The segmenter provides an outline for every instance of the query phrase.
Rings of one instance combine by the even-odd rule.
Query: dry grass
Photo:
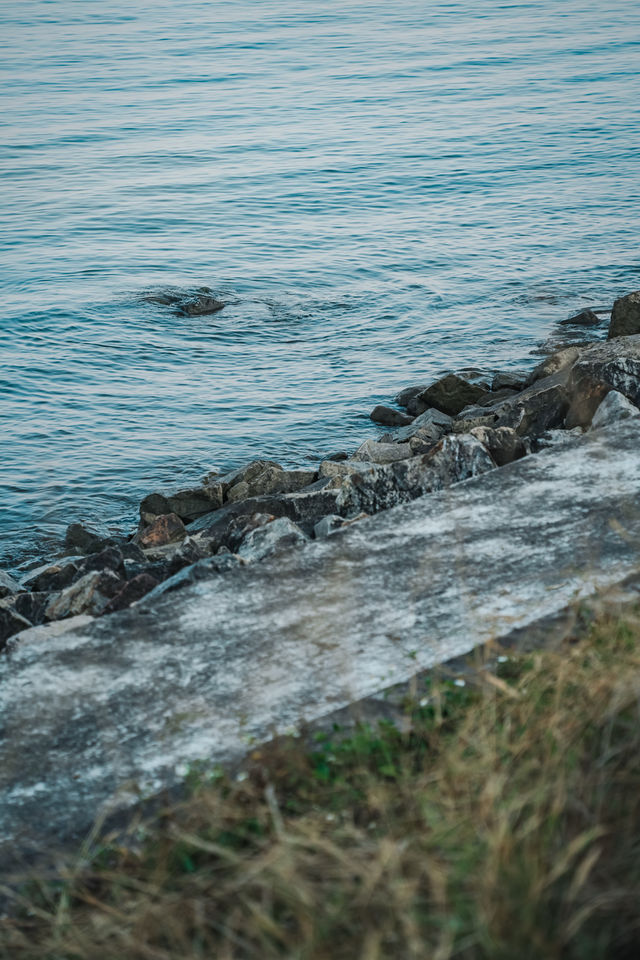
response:
[[[498,677],[487,672],[474,687],[443,683],[421,693],[422,704],[407,705],[408,730],[402,733],[389,726],[319,741],[313,749],[290,740],[253,759],[247,780],[202,779],[188,802],[163,814],[137,848],[105,848],[60,885],[32,884],[20,916],[0,928],[0,957],[15,960],[177,960],[286,957],[313,960],[400,958],[523,960],[621,960],[640,956],[640,658],[638,621],[632,617],[599,623],[589,635],[560,653],[543,652],[502,663]]]

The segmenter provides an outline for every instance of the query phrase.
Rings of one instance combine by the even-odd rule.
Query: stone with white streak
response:
[[[622,394],[615,390],[611,390],[606,396],[599,406],[594,415],[591,425],[591,429],[596,429],[604,427],[623,419],[640,416],[640,410],[636,405],[632,403]]]

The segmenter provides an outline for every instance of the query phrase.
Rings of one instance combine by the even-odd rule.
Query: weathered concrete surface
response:
[[[252,741],[318,717],[486,641],[556,612],[578,597],[621,580],[640,565],[640,425],[634,418],[357,523],[329,538],[199,582],[56,637],[32,638],[0,661],[0,859],[7,866],[28,849],[84,836],[107,802],[120,802],[178,781],[189,762],[204,758],[219,762],[237,759]]]

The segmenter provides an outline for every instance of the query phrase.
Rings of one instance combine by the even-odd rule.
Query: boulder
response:
[[[104,607],[102,611],[102,615],[106,615],[127,608],[132,604],[140,600],[158,585],[159,581],[149,574],[143,572],[134,577],[122,585],[121,589],[117,591]]]
[[[307,542],[307,538],[299,526],[286,517],[281,517],[257,528],[248,533],[243,540],[237,552],[239,556],[247,562],[254,562],[281,550],[301,545]]]
[[[182,539],[186,536],[186,530],[180,518],[174,513],[157,516],[154,521],[137,535],[134,540],[144,551],[166,545]]]
[[[319,466],[319,478],[332,478],[342,476],[347,476],[353,473],[360,473],[375,470],[376,466],[370,462],[354,460],[349,460],[345,462],[322,461]]]
[[[199,291],[187,298],[180,300],[176,303],[176,309],[178,313],[188,316],[198,316],[210,314],[217,312],[224,308],[225,304],[211,295],[210,291]]]
[[[45,616],[45,610],[51,594],[44,592],[23,592],[11,597],[9,604],[17,613],[34,625],[38,625],[44,622]]]
[[[126,576],[126,570],[122,551],[116,547],[107,547],[99,552],[90,554],[80,562],[78,572],[81,575],[94,571],[99,571],[107,569],[115,573],[123,580]]]
[[[345,480],[339,494],[336,513],[347,515],[362,512],[373,514],[411,500],[494,468],[495,464],[485,447],[472,435],[448,436],[441,440],[429,454],[399,461],[382,467],[372,475],[355,474]]]
[[[640,291],[636,291],[615,300],[613,305],[607,339],[640,334]]]
[[[397,427],[405,426],[413,422],[413,418],[410,416],[394,409],[383,405],[377,405],[370,415],[370,419],[375,422],[386,426]]]
[[[149,525],[159,516],[174,513],[184,522],[189,522],[223,505],[223,490],[220,483],[212,483],[197,487],[184,489],[169,494],[153,493],[144,498],[140,505],[140,513],[141,521],[145,526]]]
[[[424,412],[416,417],[410,425],[401,428],[392,434],[393,442],[406,442],[419,433],[423,439],[430,437],[435,442],[446,432],[452,430],[453,418],[433,408],[427,408]]]
[[[640,410],[636,405],[632,403],[622,394],[615,390],[611,390],[602,401],[598,407],[593,417],[591,424],[591,429],[596,429],[610,425],[620,420],[640,416]]]
[[[107,604],[124,585],[121,580],[114,572],[107,570],[89,572],[50,600],[45,611],[45,617],[50,620],[58,620],[63,619],[81,614],[98,615],[103,611]]]
[[[77,575],[79,567],[79,561],[68,558],[58,563],[43,565],[31,571],[22,581],[23,587],[31,591],[48,592],[60,590],[69,585]]]
[[[585,309],[579,313],[564,320],[560,321],[560,325],[568,325],[592,327],[600,324],[600,319],[597,314],[590,309]]]
[[[365,461],[369,463],[384,464],[407,458],[411,456],[411,451],[408,444],[392,443],[379,443],[372,439],[368,439],[360,446],[352,456],[351,461]]]
[[[77,522],[69,525],[66,531],[64,544],[66,551],[83,554],[96,553],[108,546],[114,546],[118,540],[110,534],[107,528]]]
[[[504,388],[510,388],[519,391],[525,388],[526,384],[526,374],[507,372],[505,371],[496,373],[492,380],[491,389],[496,392]]]
[[[410,402],[412,400],[428,388],[428,384],[421,384],[423,385],[412,386],[404,389],[394,397],[394,402],[399,405],[406,408]]]
[[[571,404],[566,420],[567,427],[588,426],[591,422],[597,408],[610,390],[617,390],[638,407],[640,403],[640,334],[616,338],[584,348],[572,368],[568,384],[571,397]]]
[[[448,374],[433,384],[414,399],[424,405],[425,409],[433,407],[442,412],[451,416],[455,416],[467,406],[478,402],[479,398],[485,393],[487,387],[471,383],[455,374]]]
[[[228,490],[226,498],[228,502],[237,502],[251,497],[283,493],[291,493],[308,486],[316,480],[318,476],[317,471],[305,471],[301,470],[285,471],[276,466],[268,466],[249,479],[244,478]]]
[[[469,432],[478,439],[489,452],[497,466],[503,466],[526,455],[527,449],[523,440],[514,429],[505,426],[496,428],[484,427],[475,427]]]
[[[184,588],[200,581],[209,580],[220,574],[244,565],[244,561],[232,552],[201,560],[190,566],[184,568],[174,575],[160,584],[147,594],[143,601],[145,607],[151,607],[158,598],[164,595]]]
[[[32,626],[29,621],[18,613],[10,605],[5,605],[6,601],[0,601],[0,652],[5,648],[9,639],[24,630]]]
[[[504,401],[516,395],[519,391],[509,387],[503,387],[497,390],[492,390],[487,392],[480,397],[478,401],[478,406],[488,408],[498,405]]]
[[[442,436],[441,429],[432,424],[421,428],[415,432],[409,441],[409,446],[412,456],[428,453],[432,449]]]
[[[21,585],[5,571],[0,569],[0,599],[19,593],[22,589]]]
[[[537,436],[548,430],[562,425],[569,408],[569,392],[568,388],[569,370],[565,368],[543,379],[537,380],[528,388],[502,404],[491,409],[497,416],[494,426],[513,428],[519,436]],[[476,424],[480,426],[492,426],[492,424]]]
[[[40,643],[45,644],[66,633],[79,627],[84,627],[93,621],[94,617],[87,615],[78,615],[78,616],[60,621],[51,622],[46,624],[28,627],[12,637],[11,644],[16,644],[25,645],[31,643]]]
[[[580,353],[579,347],[574,346],[570,346],[554,353],[539,364],[530,373],[527,379],[527,386],[530,386],[539,380],[545,379],[552,375],[569,369],[577,359]]]

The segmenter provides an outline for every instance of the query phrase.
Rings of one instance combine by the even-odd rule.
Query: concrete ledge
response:
[[[628,420],[353,525],[328,539],[219,576],[52,638],[34,638],[0,659],[0,863],[15,864],[20,854],[83,837],[101,812],[176,783],[192,761],[233,762],[251,743],[313,720],[432,666],[557,612],[576,599],[616,583],[640,567],[640,423]]]

